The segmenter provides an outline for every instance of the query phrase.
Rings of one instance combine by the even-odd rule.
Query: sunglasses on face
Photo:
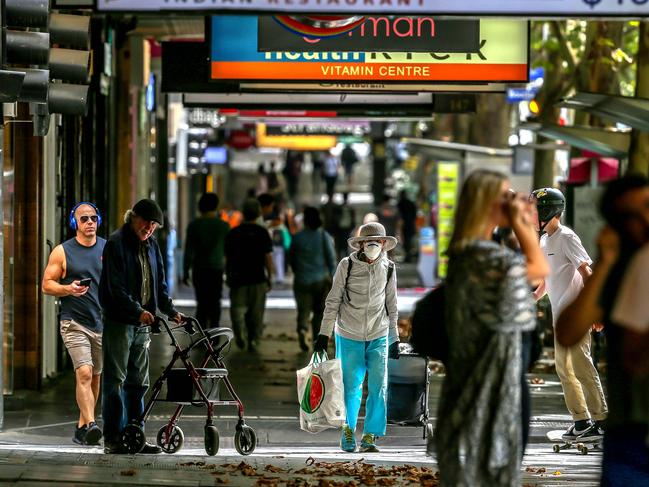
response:
[[[87,216],[89,215],[84,215],[80,217],[79,216],[79,221],[83,224],[87,223],[89,220],[95,223],[98,221],[98,215],[93,215]]]

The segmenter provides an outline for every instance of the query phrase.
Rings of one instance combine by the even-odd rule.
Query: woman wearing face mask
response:
[[[335,330],[336,354],[341,361],[347,420],[342,429],[340,446],[343,451],[356,452],[356,439],[354,434],[362,398],[363,384],[366,372],[368,377],[368,393],[364,426],[360,448],[360,452],[378,452],[375,439],[385,435],[386,427],[387,358],[398,359],[398,348],[396,278],[394,263],[387,258],[386,253],[397,245],[397,238],[386,235],[385,228],[380,223],[372,222],[360,227],[357,236],[347,240],[354,251],[340,262],[334,276],[331,290],[327,297],[320,333],[314,347],[316,353],[325,351],[331,334]]]

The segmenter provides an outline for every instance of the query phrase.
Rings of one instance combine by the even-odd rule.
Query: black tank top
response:
[[[91,247],[82,246],[75,238],[65,241],[63,245],[66,261],[66,277],[61,280],[61,284],[68,284],[76,280],[87,278],[92,279],[88,292],[81,297],[67,296],[61,298],[61,320],[73,320],[94,331],[98,332],[102,330],[101,308],[99,303],[98,290],[102,267],[102,255],[106,240],[97,236],[96,244]]]

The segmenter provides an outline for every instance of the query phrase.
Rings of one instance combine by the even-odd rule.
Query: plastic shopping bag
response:
[[[300,428],[311,433],[317,433],[330,428],[340,428],[346,421],[341,363],[339,359],[328,360],[325,352],[320,356],[314,353],[308,366],[297,371],[297,381],[298,399],[300,406]]]

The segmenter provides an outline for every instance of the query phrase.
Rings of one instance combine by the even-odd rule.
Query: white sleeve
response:
[[[584,262],[592,266],[592,260],[583,246],[579,237],[576,235],[569,234],[566,238],[563,239],[563,250],[566,256],[575,267],[579,268]]]
[[[636,332],[643,333],[649,331],[649,299],[647,283],[649,279],[649,246],[645,246],[631,261],[623,279],[620,289],[618,293],[611,317],[614,323]]]

